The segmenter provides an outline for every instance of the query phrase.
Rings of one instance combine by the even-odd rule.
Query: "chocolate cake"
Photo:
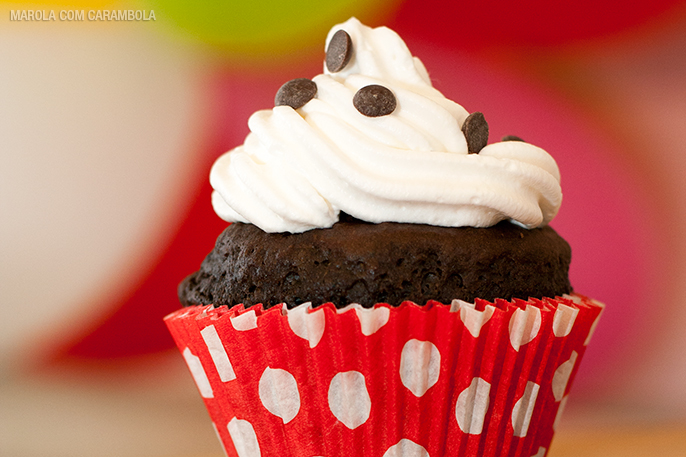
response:
[[[371,29],[353,18],[332,28],[327,38],[324,74],[287,81],[276,94],[274,107],[254,113],[248,122],[250,131],[244,143],[219,157],[210,173],[216,215],[230,223],[198,270],[179,285],[179,298],[186,307],[164,318],[194,377],[228,457],[248,457],[281,455],[359,457],[474,457],[529,457],[546,455],[572,381],[603,305],[572,291],[568,277],[571,248],[549,225],[562,204],[559,168],[548,152],[513,135],[489,144],[489,126],[482,111],[468,111],[433,88],[428,72],[394,31],[382,27]]]
[[[179,298],[184,305],[208,304],[233,306],[242,303],[248,306],[260,303],[269,307],[285,302],[289,308],[311,300],[313,307],[330,301],[340,308],[354,302],[369,307],[381,302],[397,305],[407,299],[423,305],[430,299],[449,304],[454,298],[469,301],[480,298],[492,301],[497,298],[554,297],[571,291],[568,275],[571,253],[569,245],[549,226],[528,230],[506,221],[489,228],[455,228],[413,224],[386,223],[372,224],[345,217],[331,228],[295,234],[267,233],[251,224],[233,223],[219,236],[214,249],[202,263],[200,270],[186,278],[179,287]]]

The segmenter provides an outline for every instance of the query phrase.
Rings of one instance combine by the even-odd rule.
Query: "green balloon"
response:
[[[361,20],[384,19],[394,11],[400,0],[229,0],[205,2],[191,2],[180,0],[144,0],[147,8],[154,10],[157,22],[169,25],[178,32],[210,44],[218,46],[227,51],[243,55],[262,55],[279,54],[289,50],[311,46],[320,41],[323,50],[325,35],[332,26],[354,16]]]

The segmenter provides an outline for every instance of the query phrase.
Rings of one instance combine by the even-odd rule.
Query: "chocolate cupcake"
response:
[[[219,158],[212,169],[213,203],[216,213],[230,224],[200,267],[178,287],[183,308],[165,319],[192,372],[228,455],[243,457],[281,454],[305,456],[544,456],[549,448],[555,422],[603,305],[573,292],[568,279],[571,248],[549,225],[562,200],[558,167],[548,152],[514,137],[488,144],[488,125],[482,112],[468,112],[433,88],[426,70],[395,33],[386,28],[369,29],[354,18],[332,29],[327,40],[324,75],[289,81],[277,92],[274,109],[256,112],[249,120],[251,132],[242,145]]]
[[[489,228],[453,227],[438,227],[421,224],[382,223],[372,224],[347,218],[326,229],[312,230],[296,234],[269,234],[251,224],[234,223],[221,234],[214,249],[207,257],[199,270],[188,277],[179,287],[179,298],[184,305],[263,305],[268,308],[285,302],[290,308],[309,301],[315,307],[330,301],[340,308],[356,302],[367,308],[377,303],[386,303],[396,306],[407,300],[424,305],[429,299],[448,304],[455,299],[473,302],[477,297],[486,300],[559,296],[571,292],[568,276],[571,253],[569,245],[549,226],[528,230],[506,221]]]

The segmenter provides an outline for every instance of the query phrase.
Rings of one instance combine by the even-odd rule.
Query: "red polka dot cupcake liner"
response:
[[[313,309],[308,303],[289,310],[284,306],[261,308],[197,306],[182,309],[164,318],[190,369],[227,455],[241,457],[342,457],[545,456],[571,384],[604,305],[578,294],[559,298],[467,303],[456,300],[450,306],[431,301],[422,307],[408,301],[397,307],[379,304],[369,310],[355,304],[339,310],[329,303]]]

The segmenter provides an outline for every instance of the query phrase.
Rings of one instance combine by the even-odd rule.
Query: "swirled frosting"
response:
[[[386,221],[451,226],[489,227],[506,218],[527,228],[545,225],[556,215],[562,199],[558,167],[553,158],[542,149],[522,141],[507,141],[488,144],[477,154],[468,154],[467,142],[461,128],[469,112],[433,88],[427,72],[420,60],[412,56],[402,39],[388,27],[368,28],[354,18],[333,27],[327,38],[327,45],[335,32],[342,29],[350,35],[353,47],[352,58],[340,72],[332,73],[325,68],[324,73],[313,78],[317,88],[316,96],[297,110],[285,105],[255,112],[249,119],[250,132],[243,144],[221,156],[212,167],[210,181],[214,189],[212,201],[216,213],[226,221],[252,223],[267,232],[298,232],[333,226],[341,210],[359,219],[377,223]],[[353,97],[360,88],[375,84],[391,89],[397,101],[397,107],[389,116],[365,117],[353,105]]]

